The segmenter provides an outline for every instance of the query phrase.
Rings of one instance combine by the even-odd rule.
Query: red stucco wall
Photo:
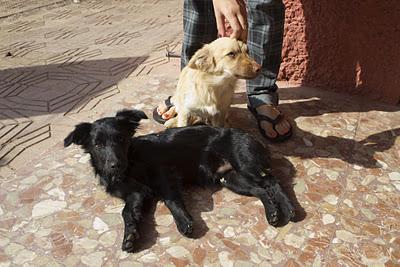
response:
[[[400,2],[396,0],[387,0],[383,1],[373,0],[284,0],[286,7],[285,33],[280,79],[301,84],[347,92],[366,96],[395,104],[400,104]]]

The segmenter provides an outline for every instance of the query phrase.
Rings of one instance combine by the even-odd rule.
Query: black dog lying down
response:
[[[191,216],[187,211],[181,197],[181,182],[200,183],[210,182],[217,183],[241,195],[255,196],[261,200],[264,206],[268,222],[272,225],[278,224],[278,215],[285,223],[294,217],[295,213],[292,205],[275,178],[269,172],[268,161],[265,148],[248,134],[236,129],[217,128],[206,126],[195,126],[169,129],[161,133],[144,135],[139,137],[132,137],[141,119],[147,119],[146,115],[142,111],[134,110],[124,110],[117,113],[115,117],[102,118],[92,123],[81,123],[64,139],[64,146],[68,147],[72,143],[79,145],[91,155],[91,163],[102,184],[110,194],[123,199],[126,203],[122,213],[125,225],[125,230],[122,249],[126,251],[134,251],[134,241],[138,238],[137,227],[140,222],[144,200],[148,198],[160,197],[172,213],[178,229],[184,236],[190,236],[193,230]],[[194,170],[196,175],[185,175],[187,170]]]

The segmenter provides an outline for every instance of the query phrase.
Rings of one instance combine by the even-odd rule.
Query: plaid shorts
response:
[[[262,67],[261,73],[256,79],[247,81],[247,93],[250,105],[256,107],[266,103],[269,104],[278,104],[278,98],[276,81],[281,61],[281,57],[284,23],[284,5],[282,0],[247,0],[248,24],[249,31],[247,44],[249,49],[250,56],[256,60]],[[183,40],[181,64],[182,69],[186,65],[193,54],[206,43],[209,43],[217,38],[217,29],[212,0],[184,0],[183,18],[184,34]]]

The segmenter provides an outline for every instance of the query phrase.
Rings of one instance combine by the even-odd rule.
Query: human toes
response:
[[[275,126],[276,131],[281,135],[283,135],[289,132],[290,130],[290,126],[289,122],[286,121],[288,120],[283,120]]]
[[[166,120],[167,120],[175,116],[176,115],[175,108],[176,107],[171,107],[170,109],[162,114],[162,118]]]
[[[168,111],[168,109],[166,105],[164,104],[160,104],[157,108],[157,112],[159,115],[163,115],[164,113]]]
[[[277,137],[278,135],[278,134],[273,128],[272,124],[268,122],[264,121],[262,121],[261,124],[262,130],[263,128],[265,132],[268,137],[273,138]]]

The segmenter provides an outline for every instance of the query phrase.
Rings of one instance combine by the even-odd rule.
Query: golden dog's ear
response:
[[[205,45],[193,55],[188,64],[188,67],[194,69],[198,69],[205,72],[212,72],[216,65],[215,60],[210,49],[207,44]]]

